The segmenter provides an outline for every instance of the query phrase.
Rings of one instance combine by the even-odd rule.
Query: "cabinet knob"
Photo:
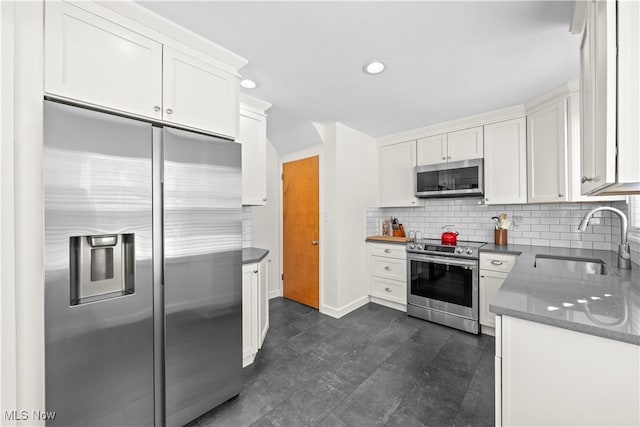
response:
[[[446,157],[442,157],[442,160],[446,160]]]
[[[391,252],[391,250],[389,249],[385,249],[384,252],[388,254],[392,253]]]
[[[564,197],[564,194],[560,193],[558,195],[559,199],[560,198]]]
[[[153,107],[154,111],[159,112],[161,109],[161,107],[159,106],[155,106]]]
[[[417,203],[414,201],[416,200],[412,201],[412,205],[413,204]]]
[[[595,179],[592,177],[582,176],[581,181],[581,183],[585,184],[584,183],[593,181]]]
[[[174,111],[170,108],[167,108],[166,111],[167,114],[172,114],[173,112]]]
[[[447,160],[448,158],[450,161],[451,157],[452,156],[447,156]]]
[[[261,200],[266,202],[267,200],[267,198],[266,197]]]
[[[258,270],[254,270],[253,273],[256,274],[258,273]]]
[[[391,267],[389,266],[385,266],[384,269],[388,271],[392,270],[391,269]]]
[[[386,287],[385,290],[387,292],[392,292],[392,289],[388,287]]]

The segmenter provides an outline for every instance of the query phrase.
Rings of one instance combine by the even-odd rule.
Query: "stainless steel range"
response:
[[[407,243],[408,296],[407,301],[407,311],[409,315],[469,332],[475,334],[479,334],[479,322],[478,249],[486,244],[485,242],[458,241],[456,245],[442,245],[440,239],[423,239]]]

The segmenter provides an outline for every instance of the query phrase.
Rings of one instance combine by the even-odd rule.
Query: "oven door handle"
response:
[[[408,259],[409,261],[430,262],[435,264],[448,265],[463,267],[469,269],[476,269],[478,265],[476,261],[472,261],[456,260],[448,258],[440,257],[433,257],[420,255],[418,256],[409,256]]]

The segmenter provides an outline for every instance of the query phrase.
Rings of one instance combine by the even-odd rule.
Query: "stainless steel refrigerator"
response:
[[[242,385],[241,262],[241,157],[239,144],[214,137],[157,125],[137,120],[45,100],[44,139],[46,408],[58,415],[49,425],[80,426],[99,425],[122,426],[183,425],[239,393]]]

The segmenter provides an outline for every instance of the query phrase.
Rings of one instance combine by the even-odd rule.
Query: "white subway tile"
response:
[[[531,239],[531,245],[536,246],[550,246],[550,241],[547,239]]]
[[[557,247],[562,247],[569,248],[570,246],[570,241],[566,240],[551,240],[550,242],[550,246]]]

